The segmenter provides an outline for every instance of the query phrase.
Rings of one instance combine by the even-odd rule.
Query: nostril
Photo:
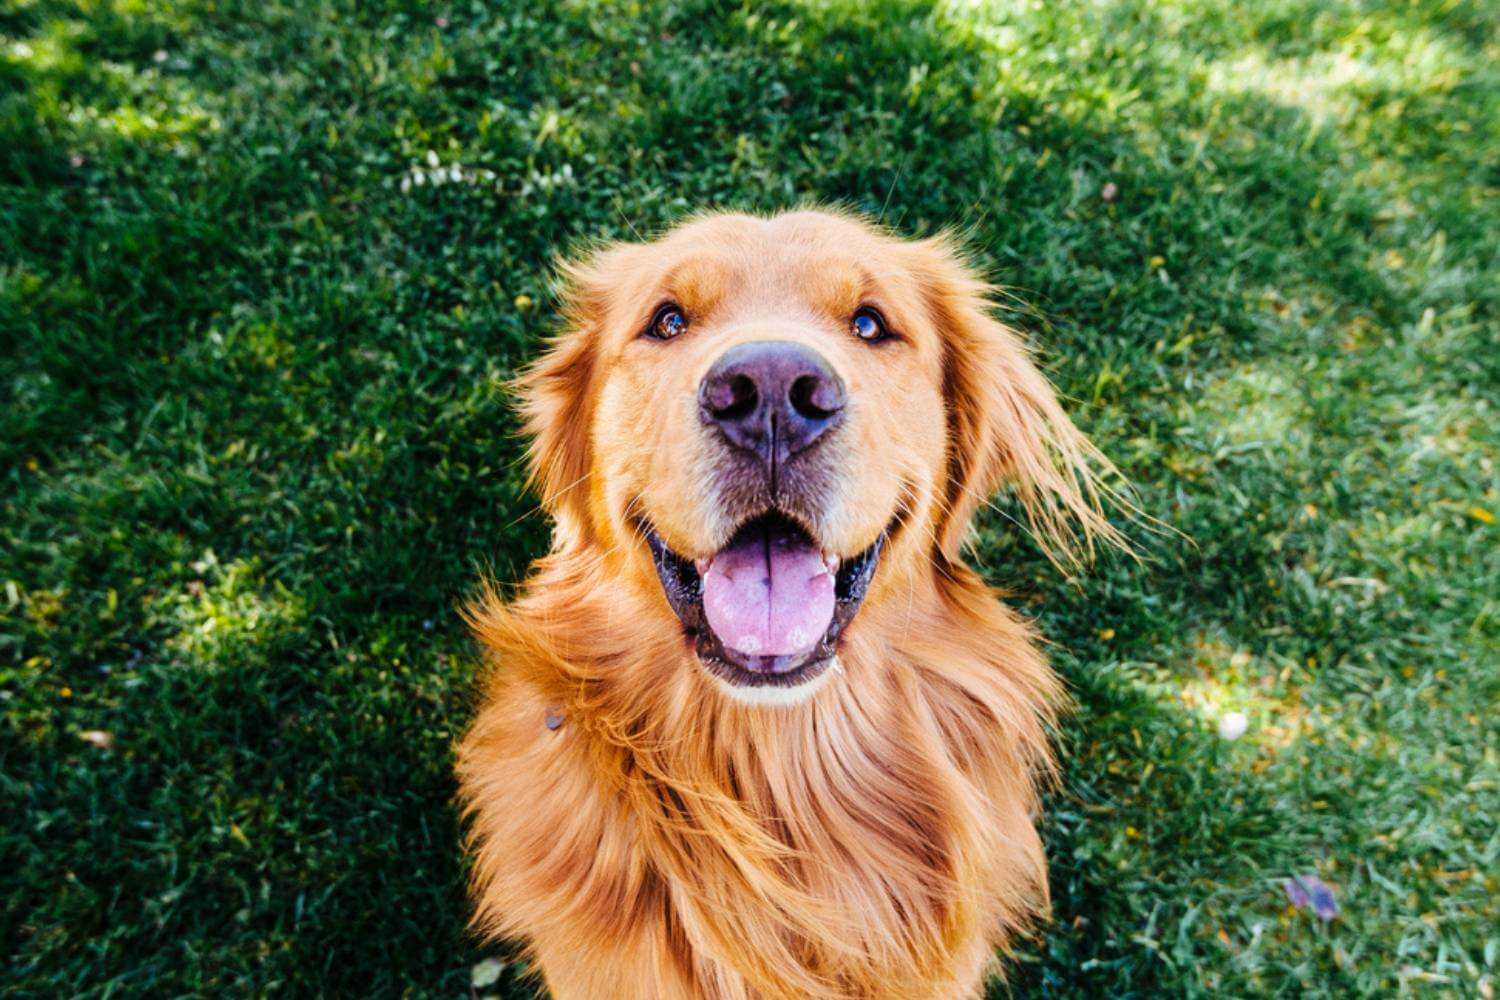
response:
[[[721,420],[737,420],[750,415],[758,405],[758,392],[755,382],[748,375],[737,374],[725,379],[717,381],[712,387],[707,402],[715,418]]]
[[[825,419],[838,411],[843,405],[842,394],[838,392],[836,387],[827,380],[816,375],[803,375],[795,380],[789,390],[788,398],[795,412],[807,419]]]

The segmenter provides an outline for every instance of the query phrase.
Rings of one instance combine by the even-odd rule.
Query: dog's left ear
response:
[[[1051,558],[1069,565],[1094,552],[1096,542],[1128,548],[1124,538],[1103,514],[1102,500],[1113,495],[1100,478],[1117,474],[1112,465],[1072,423],[1020,337],[991,316],[993,289],[966,264],[952,237],[943,236],[914,243],[914,271],[923,283],[932,319],[943,339],[945,392],[948,409],[948,477],[946,505],[938,520],[937,543],[944,558],[955,561],[977,507],[1003,486],[1010,485],[1023,507],[1030,531]]]
[[[513,384],[528,445],[527,454],[531,484],[540,495],[542,507],[555,520],[554,542],[584,541],[592,531],[589,503],[593,462],[592,425],[599,336],[609,307],[606,276],[628,250],[615,245],[576,262],[564,262],[558,266],[559,293],[563,323],[562,331],[547,343],[542,354],[519,374]]]

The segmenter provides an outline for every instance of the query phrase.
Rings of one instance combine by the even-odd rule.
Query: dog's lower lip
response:
[[[869,548],[847,560],[825,550],[818,555],[823,565],[834,578],[834,611],[823,635],[799,653],[761,656],[740,652],[727,646],[715,632],[703,608],[704,575],[712,564],[712,559],[691,560],[680,555],[665,544],[649,523],[642,521],[638,526],[647,542],[668,603],[679,618],[701,664],[719,679],[736,686],[796,686],[812,680],[833,662],[842,633],[861,605],[889,531],[883,532]],[[743,525],[741,531],[766,517],[780,517],[774,511]]]

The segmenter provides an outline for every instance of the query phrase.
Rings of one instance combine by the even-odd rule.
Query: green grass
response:
[[[1143,509],[1182,533],[1148,539],[1148,564],[1115,559],[1065,581],[999,511],[981,523],[978,551],[988,574],[1039,620],[1079,701],[1065,734],[1065,778],[1046,815],[1057,921],[1024,949],[1006,996],[1480,995],[1500,984],[1500,535],[1500,322],[1500,22],[1484,0],[1014,3],[797,2],[340,4],[19,0],[0,9],[0,972],[7,996],[339,993],[468,996],[471,964],[494,951],[467,938],[450,750],[469,713],[475,654],[453,609],[483,567],[515,580],[547,538],[522,479],[503,383],[553,325],[549,258],[585,238],[655,231],[701,205],[771,210],[809,200],[854,205],[913,235],[958,225],[1014,299],[1007,318],[1036,338],[1080,422],[1138,485]],[[1305,871],[1336,885],[1343,915],[1328,926],[1287,907],[1281,880]],[[494,181],[401,184],[430,159],[494,173]],[[1248,734],[1221,740],[1216,720],[1231,709],[1248,713]],[[493,989],[529,996],[513,964]]]

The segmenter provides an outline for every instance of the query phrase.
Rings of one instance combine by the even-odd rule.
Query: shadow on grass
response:
[[[447,28],[407,5],[361,9],[358,31],[327,12],[185,5],[152,15],[42,3],[6,21],[30,51],[3,64],[4,212],[0,371],[24,404],[0,415],[8,547],[0,572],[21,588],[6,617],[4,803],[27,821],[3,836],[7,970],[24,991],[462,992],[476,951],[466,936],[448,747],[465,720],[473,662],[452,610],[484,560],[513,580],[546,541],[516,469],[519,451],[500,387],[549,327],[546,260],[580,238],[656,229],[704,204],[767,210],[809,199],[850,203],[914,234],[960,223],[997,279],[1019,287],[1006,315],[1036,335],[1095,438],[1141,483],[1148,512],[1189,533],[1199,547],[1164,539],[1154,567],[1111,564],[1070,588],[995,516],[982,525],[980,557],[1041,616],[1081,704],[1068,733],[1067,775],[1047,819],[1058,921],[1020,957],[1014,991],[1128,996],[1245,985],[1214,939],[1225,909],[1275,915],[1277,875],[1318,846],[1242,749],[1224,745],[1163,679],[1191,680],[1195,636],[1222,631],[1237,646],[1284,621],[1289,598],[1269,588],[1312,542],[1268,529],[1316,485],[1314,463],[1193,438],[1174,401],[1250,367],[1274,371],[1308,324],[1411,322],[1411,281],[1379,262],[1404,225],[1375,188],[1350,187],[1348,176],[1374,166],[1360,144],[1253,90],[1203,91],[1205,52],[1290,57],[1295,23],[1125,4],[1012,17],[938,16],[917,5],[767,5],[751,11],[708,3],[620,18],[580,5],[450,15]],[[400,192],[399,178],[428,153],[499,172],[502,194],[455,183]],[[1477,59],[1471,21],[1428,22],[1415,7],[1361,8],[1331,14],[1397,30],[1446,32]],[[1332,957],[1322,956],[1320,989],[1351,988]],[[78,733],[110,730],[115,749],[97,753]],[[1437,214],[1463,215],[1461,186]]]

